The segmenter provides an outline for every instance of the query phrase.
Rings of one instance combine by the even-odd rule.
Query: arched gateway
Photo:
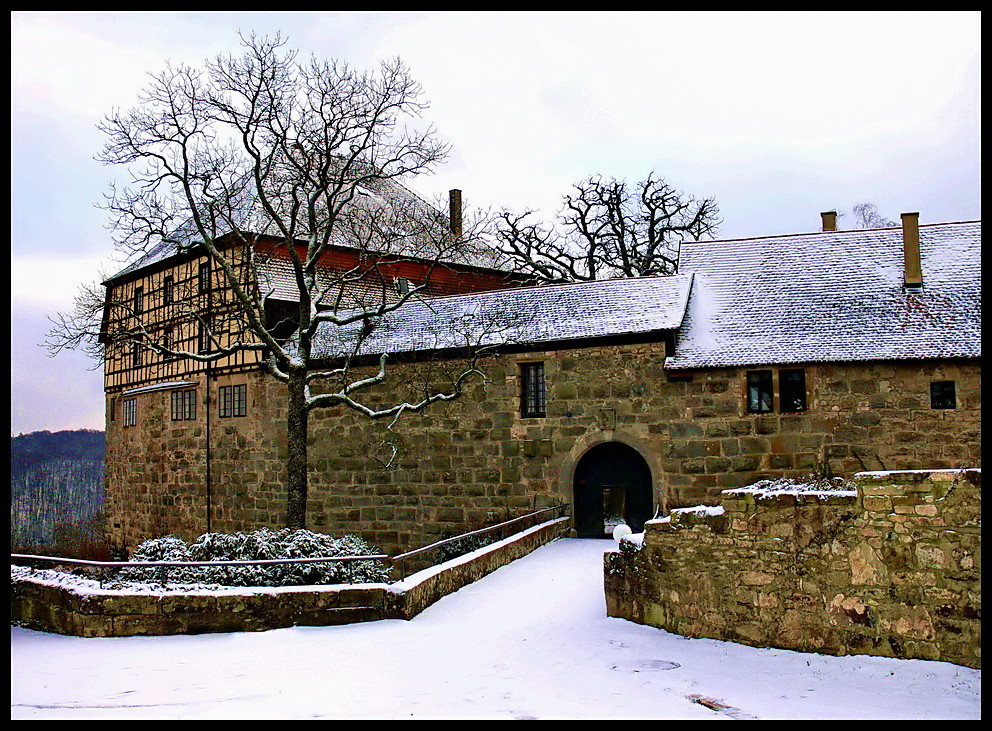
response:
[[[621,518],[635,532],[641,532],[645,521],[653,516],[653,492],[650,468],[644,458],[633,448],[620,442],[606,442],[593,447],[577,463],[573,479],[574,499],[574,523],[578,537],[604,537],[607,533],[607,525],[610,519]]]

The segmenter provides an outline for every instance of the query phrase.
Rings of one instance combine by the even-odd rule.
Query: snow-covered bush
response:
[[[839,477],[828,477],[817,474],[811,474],[804,478],[789,478],[767,479],[756,482],[748,486],[724,491],[725,493],[738,494],[750,493],[758,497],[767,497],[783,494],[809,494],[813,493],[828,494],[856,494],[856,486],[853,480]]]
[[[249,533],[206,533],[189,545],[173,536],[148,540],[138,546],[131,558],[131,562],[163,562],[246,561],[280,559],[377,555],[381,552],[360,538],[350,534],[340,538],[300,529],[262,529]],[[117,572],[113,583],[176,584],[265,587],[388,582],[390,568],[377,559],[345,562],[235,566],[125,567]]]
[[[495,542],[495,538],[490,535],[482,534],[483,535],[468,536],[442,545],[438,547],[435,561],[435,565],[440,564]]]

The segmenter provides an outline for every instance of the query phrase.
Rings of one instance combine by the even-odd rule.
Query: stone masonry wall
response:
[[[679,634],[836,655],[867,654],[948,661],[972,667],[981,667],[981,470],[860,472],[855,497],[825,493],[761,495],[742,490],[724,492],[720,507],[673,512],[668,519],[647,522],[641,542],[622,539],[619,551],[605,555],[605,582],[608,615],[660,627]]]
[[[89,637],[185,634],[211,632],[258,631],[291,626],[327,626],[385,619],[411,619],[433,603],[560,536],[565,518],[548,521],[430,569],[419,572],[393,584],[372,584],[269,588],[235,588],[189,592],[181,589],[137,592],[101,588],[96,580],[74,577],[66,582],[66,574],[11,565],[11,622],[41,631]]]
[[[390,554],[408,550],[509,515],[573,500],[572,480],[580,457],[600,442],[619,441],[637,450],[651,468],[655,505],[660,511],[717,500],[720,491],[766,478],[804,475],[826,463],[835,474],[849,475],[864,469],[906,469],[980,466],[980,364],[976,361],[806,366],[808,410],[793,414],[748,414],[744,398],[745,368],[717,369],[674,377],[664,371],[665,344],[652,341],[507,355],[486,363],[487,380],[474,379],[461,399],[401,418],[394,431],[340,407],[311,413],[309,528],[330,533],[355,532]],[[131,550],[143,539],[172,532],[190,541],[207,529],[208,497],[212,531],[227,531],[284,526],[286,434],[284,386],[258,371],[199,380],[197,420],[170,421],[168,390],[139,394],[136,427],[107,423],[108,519],[112,541]],[[521,418],[519,404],[521,362],[544,361],[548,398],[546,418]],[[219,419],[216,412],[217,387],[235,382],[248,384],[247,417]],[[957,383],[958,409],[930,409],[929,382],[950,379]],[[415,392],[414,366],[401,366],[381,393],[382,401]],[[383,442],[392,439],[399,451],[387,467],[380,462],[390,453]],[[204,407],[206,383],[210,386],[211,416],[207,425]],[[205,477],[209,443],[210,487]]]

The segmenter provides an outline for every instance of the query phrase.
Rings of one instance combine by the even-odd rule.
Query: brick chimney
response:
[[[822,231],[837,231],[837,215],[836,211],[827,211],[825,212],[821,212],[822,227]]]
[[[450,230],[455,239],[461,239],[463,231],[462,222],[462,209],[461,190],[455,189],[449,190],[449,210]]]
[[[920,251],[918,212],[901,213],[904,260],[904,290],[918,290],[922,288],[922,275]]]

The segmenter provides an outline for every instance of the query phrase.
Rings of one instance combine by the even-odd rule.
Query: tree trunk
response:
[[[308,412],[305,395],[305,371],[290,373],[288,387],[288,399],[287,436],[288,440],[287,485],[288,494],[287,517],[287,525],[291,528],[306,528],[306,513],[308,493],[308,458],[307,449],[308,427]]]

